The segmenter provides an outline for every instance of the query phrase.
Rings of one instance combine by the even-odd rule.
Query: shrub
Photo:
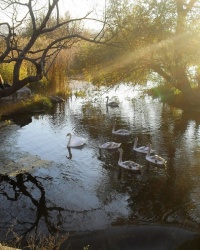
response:
[[[35,94],[34,96],[33,94],[33,97],[25,101],[23,101],[23,105],[25,109],[29,111],[33,110],[37,110],[40,109],[38,110],[48,109],[52,107],[52,104],[49,98],[46,97],[39,94]]]

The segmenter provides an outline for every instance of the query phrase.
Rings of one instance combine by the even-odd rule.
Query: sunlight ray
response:
[[[167,49],[165,48],[167,47],[174,46],[174,43],[180,42],[184,39],[189,36],[191,36],[192,35],[187,32],[175,36],[158,42],[153,44],[148,45],[139,49],[132,51],[133,52],[128,51],[121,56],[122,57],[117,57],[117,59],[110,61],[106,62],[103,68],[96,70],[95,69],[95,65],[94,67],[91,71],[92,76],[98,77],[99,76],[108,74],[114,71],[119,71],[119,70],[128,66],[131,64],[136,63],[142,60],[143,62],[146,61],[146,65],[150,63],[150,58],[152,62],[152,54],[154,54],[159,51]]]

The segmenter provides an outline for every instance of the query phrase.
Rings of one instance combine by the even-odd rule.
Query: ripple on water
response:
[[[113,109],[106,109],[105,103],[105,93],[100,93],[97,102],[86,105],[86,99],[73,97],[67,100],[62,107],[58,105],[53,113],[32,117],[32,122],[22,127],[17,127],[17,133],[6,133],[2,140],[0,155],[4,156],[6,151],[10,161],[2,161],[7,166],[15,158],[17,169],[26,165],[40,180],[49,203],[62,210],[58,216],[49,216],[51,224],[57,223],[57,217],[62,217],[61,227],[65,230],[88,230],[96,228],[106,227],[119,218],[127,219],[132,218],[138,222],[175,222],[180,223],[188,218],[192,221],[199,223],[200,200],[199,193],[200,131],[194,116],[186,114],[175,108],[148,97],[139,98],[129,90],[124,92],[121,87],[106,94],[112,98],[116,96],[120,104],[119,108]],[[144,172],[138,176],[134,175],[128,171],[120,170],[117,163],[119,156],[118,152],[109,153],[105,152],[100,160],[98,146],[108,141],[121,142],[124,150],[123,158],[134,160],[144,166]],[[134,153],[132,149],[135,136],[139,138],[139,145],[146,145],[150,142],[160,155],[168,160],[167,168],[158,168],[151,164],[147,166],[144,155]],[[87,138],[89,142],[81,149],[72,149],[70,155],[66,147],[68,139],[65,135],[69,132]],[[122,138],[112,135],[113,119],[117,119],[117,127],[131,129],[131,135],[127,138]],[[26,157],[26,161],[20,161],[19,154],[14,151],[38,157],[41,161],[29,161]],[[19,205],[16,200],[12,205],[16,212]],[[4,200],[6,196],[3,196],[1,208],[3,209]],[[37,193],[35,190],[34,197]]]

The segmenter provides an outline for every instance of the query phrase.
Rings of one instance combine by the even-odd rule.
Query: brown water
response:
[[[189,112],[170,106],[148,96],[144,96],[137,88],[121,85],[116,89],[106,92],[88,89],[86,97],[74,97],[67,99],[65,103],[55,105],[52,111],[48,114],[38,114],[28,119],[29,123],[21,117],[14,118],[15,123],[22,126],[7,126],[1,128],[0,168],[1,172],[0,179],[0,241],[13,237],[12,231],[23,236],[33,232],[39,233],[92,232],[96,230],[106,230],[114,226],[131,225],[135,226],[143,224],[148,225],[156,224],[163,225],[173,225],[183,228],[187,228],[199,233],[200,217],[200,114]],[[110,153],[104,151],[103,157],[99,157],[99,145],[108,141],[121,142],[124,151],[123,160],[135,160],[143,166],[142,174],[137,175],[118,166],[119,152],[115,151]],[[167,161],[166,167],[159,167],[147,163],[144,155],[133,151],[133,142],[137,135],[139,145],[146,145],[150,142],[159,155],[163,156]],[[66,147],[68,139],[65,135],[70,132],[87,139],[87,144],[81,149],[71,149],[71,157]],[[117,120],[117,128],[125,128],[131,130],[131,135],[127,137],[119,137],[111,133],[114,119]],[[119,102],[119,108],[105,107],[106,95],[116,98]]]

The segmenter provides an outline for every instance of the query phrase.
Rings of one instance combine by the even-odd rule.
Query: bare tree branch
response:
[[[5,63],[14,63],[13,78],[12,86],[8,89],[0,90],[0,98],[10,95],[29,83],[40,81],[45,73],[45,69],[44,65],[57,53],[58,53],[63,49],[70,48],[73,44],[82,40],[95,43],[107,44],[111,37],[105,38],[106,21],[93,18],[90,17],[91,11],[84,16],[79,18],[66,18],[60,17],[59,0],[46,1],[49,3],[45,5],[37,0],[28,0],[24,1],[16,0],[0,0],[0,9],[6,12],[13,13],[10,19],[11,23],[7,22],[0,23],[0,39],[1,43],[0,58],[0,64]],[[92,35],[81,30],[80,24],[86,20],[89,21],[95,21],[102,24],[102,28],[96,35]],[[20,77],[20,72],[23,62],[28,62],[35,66],[35,75],[31,75],[27,76],[22,79]],[[31,34],[23,39],[22,30],[27,27],[24,24],[29,22]],[[18,9],[23,10],[22,15],[20,19],[16,16],[16,12]],[[38,47],[38,40],[44,39],[45,42]]]

